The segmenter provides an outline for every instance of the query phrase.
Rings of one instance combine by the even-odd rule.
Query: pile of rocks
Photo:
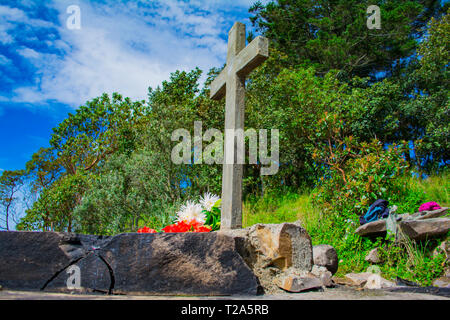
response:
[[[419,212],[412,214],[405,213],[397,216],[397,225],[400,232],[397,236],[400,239],[405,236],[413,240],[425,240],[431,238],[445,236],[450,229],[450,219],[448,216],[448,208],[443,208],[436,210]],[[380,220],[364,224],[355,230],[358,235],[371,237],[385,235],[387,231],[387,219]],[[447,267],[443,276],[437,279],[433,283],[434,286],[442,288],[450,288],[450,268]],[[365,260],[375,265],[383,262],[380,256],[379,249],[375,247],[365,258]],[[446,265],[449,266],[450,247],[449,240],[442,242],[441,246],[436,249],[434,255],[444,251],[446,258]],[[367,280],[368,274],[360,274],[359,278]],[[385,281],[381,280],[381,287],[385,286],[392,287],[392,283],[388,286]],[[350,278],[355,277],[351,273]]]
[[[398,215],[398,226],[403,234],[414,240],[424,240],[428,238],[441,236],[446,234],[450,229],[450,218],[444,217],[447,213],[448,208],[442,208],[434,211],[424,211],[411,214],[404,214]],[[387,228],[386,223],[386,219],[383,219],[364,224],[354,231],[361,236],[377,236],[386,234]]]
[[[299,221],[295,223],[271,224],[257,224],[249,228],[224,231],[219,232],[232,237],[235,241],[237,249],[247,264],[258,278],[265,293],[273,294],[285,291],[292,292],[301,292],[307,290],[333,286],[332,273],[327,269],[328,265],[334,273],[337,269],[337,254],[332,247],[327,248],[321,247],[314,251],[314,256],[310,237]]]

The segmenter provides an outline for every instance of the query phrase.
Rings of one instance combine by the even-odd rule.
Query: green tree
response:
[[[137,147],[130,153],[122,153],[118,150],[100,166],[95,174],[91,176],[92,185],[84,195],[80,205],[75,211],[78,231],[101,234],[112,234],[120,232],[136,232],[139,227],[146,225],[158,229],[171,222],[176,210],[174,206],[187,198],[197,197],[205,191],[220,193],[221,165],[173,164],[171,157],[172,149],[178,142],[171,140],[172,132],[178,129],[186,129],[194,138],[194,121],[203,121],[203,129],[223,127],[223,113],[222,104],[211,101],[207,96],[207,90],[199,90],[198,83],[201,73],[198,68],[190,72],[178,71],[171,74],[170,79],[155,89],[149,88],[148,111],[142,118],[143,128],[135,143]],[[193,159],[193,150],[190,150],[190,158]]]
[[[413,71],[405,82],[409,88],[413,97],[406,106],[410,110],[416,114],[420,114],[420,119],[421,129],[420,133],[416,138],[417,152],[419,159],[427,159],[426,166],[435,169],[440,162],[447,163],[450,161],[450,128],[449,73],[448,67],[450,62],[450,7],[446,14],[440,19],[432,19],[429,24],[428,34],[418,49],[418,56],[417,69]],[[420,161],[416,164],[420,165]]]
[[[39,197],[30,209],[26,210],[26,216],[22,218],[17,226],[18,230],[64,231],[70,232],[74,231],[73,226],[75,222],[73,213],[75,208],[81,203],[82,196],[86,190],[88,185],[88,175],[82,171],[72,175],[64,175],[49,187],[40,192]]]
[[[109,156],[116,152],[130,154],[136,147],[137,136],[142,128],[141,121],[145,112],[144,104],[140,102],[132,102],[129,98],[123,99],[121,95],[114,93],[111,98],[106,94],[87,102],[85,106],[81,106],[74,114],[69,114],[67,118],[54,129],[49,148],[43,148],[33,155],[31,160],[27,164],[27,170],[34,192],[38,195],[38,199],[17,227],[22,229],[33,230],[72,231],[75,222],[73,212],[76,206],[80,205],[84,193],[89,187],[93,175]]]
[[[424,31],[423,27],[430,17],[437,14],[440,8],[440,2],[436,0],[422,0],[418,1],[402,0],[381,0],[371,1],[349,0],[276,0],[264,5],[260,2],[256,2],[249,10],[254,14],[250,19],[256,28],[271,40],[271,45],[288,55],[290,65],[314,66],[317,72],[322,75],[332,69],[340,70],[340,78],[349,80],[355,75],[363,77],[370,76],[374,77],[380,71],[391,73],[394,68],[402,64],[401,58],[405,58],[413,54],[417,44],[416,40]],[[367,24],[367,9],[371,5],[378,5],[381,11],[381,29],[368,29]]]
[[[15,211],[15,207],[18,201],[17,194],[23,184],[24,170],[11,171],[5,170],[0,177],[0,204],[1,212],[0,229],[10,230],[11,222],[16,222]]]

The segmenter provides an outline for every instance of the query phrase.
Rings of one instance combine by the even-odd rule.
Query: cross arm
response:
[[[227,66],[220,73],[212,82],[210,85],[210,98],[214,100],[219,100],[225,95],[226,91]]]
[[[245,77],[254,69],[267,59],[269,55],[268,50],[268,39],[264,37],[258,36],[246,47],[240,51],[233,62],[232,66],[227,65],[213,81],[210,86],[210,98],[214,100],[219,100],[226,94],[226,83],[228,72],[236,72],[240,76]]]
[[[237,74],[244,77],[246,76],[254,69],[267,59],[269,55],[268,48],[268,39],[262,36],[258,36],[246,47],[242,50],[239,53],[236,57],[235,69]]]

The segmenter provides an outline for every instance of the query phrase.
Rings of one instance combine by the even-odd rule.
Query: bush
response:
[[[323,158],[332,159],[326,162],[328,166],[325,171],[325,176],[320,179],[320,184],[313,194],[313,199],[315,203],[323,207],[325,213],[335,214],[357,222],[357,217],[365,212],[372,203],[378,199],[393,200],[403,196],[408,190],[400,178],[403,174],[408,173],[408,164],[402,155],[407,149],[402,145],[393,145],[384,149],[379,141],[374,140],[370,143],[359,143],[347,138],[345,147],[327,151],[321,151]],[[320,157],[317,150],[316,158]]]

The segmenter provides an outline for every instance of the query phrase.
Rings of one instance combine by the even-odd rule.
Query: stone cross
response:
[[[243,130],[244,124],[245,94],[245,77],[254,69],[268,58],[268,39],[260,36],[256,38],[246,47],[246,33],[244,24],[236,22],[228,33],[228,40],[227,61],[225,67],[212,83],[210,87],[211,91],[210,95],[211,99],[218,100],[225,96],[226,98],[225,115],[225,141],[222,183],[221,222],[221,230],[242,228],[242,190],[243,164],[236,161],[239,152],[243,151],[239,146],[236,135],[227,135],[229,131]],[[231,161],[227,161],[230,157],[230,155],[234,155]]]

